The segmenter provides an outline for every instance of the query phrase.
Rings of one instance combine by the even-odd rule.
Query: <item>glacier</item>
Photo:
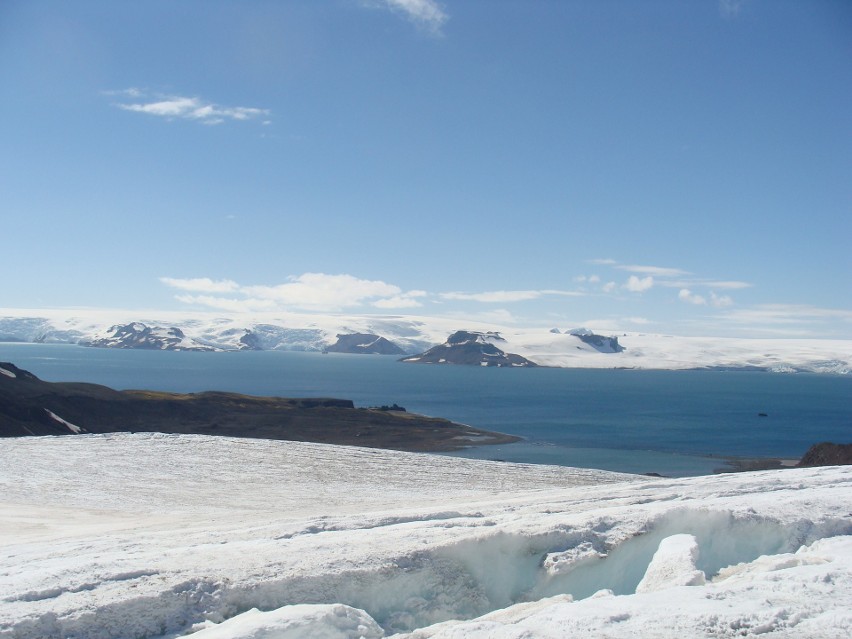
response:
[[[219,314],[166,312],[148,313],[113,310],[48,311],[44,310],[0,309],[0,342],[91,344],[118,348],[123,328],[136,325],[160,347],[181,350],[242,350],[247,348],[269,350],[323,351],[336,342],[339,334],[375,334],[388,340],[408,354],[417,355],[445,342],[451,334],[461,330],[495,336],[492,340],[500,349],[541,366],[581,368],[678,369],[708,368],[764,370],[779,373],[811,372],[847,375],[852,369],[852,340],[808,338],[789,339],[682,336],[622,331],[613,336],[588,328],[552,328],[509,326],[445,317],[283,313],[223,316]]]
[[[203,639],[363,638],[458,639],[505,637],[842,637],[852,632],[852,469],[846,467],[791,469],[676,479],[654,478],[581,469],[516,464],[318,444],[176,435],[122,434],[5,439],[0,456],[0,638],[169,639],[186,635]]]

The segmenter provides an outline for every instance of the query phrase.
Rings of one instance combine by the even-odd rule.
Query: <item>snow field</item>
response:
[[[151,327],[179,327],[187,336],[180,348],[203,346],[226,350],[239,349],[246,330],[250,329],[264,350],[320,351],[336,341],[337,334],[370,333],[385,337],[411,354],[417,354],[445,341],[454,331],[498,332],[503,340],[492,342],[506,353],[515,353],[543,366],[582,368],[685,369],[708,367],[754,367],[779,372],[805,371],[848,375],[852,369],[852,340],[807,338],[802,339],[687,337],[635,332],[616,332],[619,342],[626,350],[619,353],[603,353],[566,331],[577,327],[560,327],[560,333],[552,333],[549,327],[522,327],[460,320],[456,318],[406,315],[327,315],[304,313],[277,313],[229,316],[211,313],[160,312],[148,317],[139,317],[138,312],[123,310],[75,310],[73,316],[64,310],[0,309],[0,325],[8,336],[24,342],[73,343],[105,336],[112,325],[139,322]],[[592,332],[608,336],[614,332],[590,326]]]
[[[194,630],[199,638],[368,637],[410,632],[412,637],[588,637],[590,627],[607,636],[747,636],[751,635],[832,637],[851,624],[846,605],[852,592],[852,553],[850,503],[852,472],[845,468],[802,469],[671,480],[660,480],[575,469],[531,466],[311,444],[187,436],[114,434],[110,435],[6,440],[0,455],[0,636],[18,639],[172,637]]]

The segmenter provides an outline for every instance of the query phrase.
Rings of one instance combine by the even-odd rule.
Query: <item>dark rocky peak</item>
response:
[[[9,362],[0,362],[0,381],[17,380],[32,380],[39,381],[37,377],[28,371],[24,370]]]
[[[356,334],[337,334],[337,342],[326,349],[328,352],[343,353],[368,354],[391,355],[401,355],[406,354],[404,350],[392,342],[383,337],[373,334],[354,333]]]
[[[585,343],[591,346],[602,353],[619,353],[626,349],[618,343],[618,338],[614,336],[604,336],[596,334],[589,330],[584,328],[571,330],[568,334],[578,338]]]
[[[519,355],[505,352],[496,346],[492,341],[506,341],[497,333],[486,333],[466,331],[458,331],[449,336],[445,343],[434,347],[419,355],[403,358],[403,362],[446,364],[474,365],[490,367],[533,367],[535,363]]]
[[[466,331],[460,330],[450,335],[445,343],[452,345],[460,345],[468,343],[488,343],[488,340],[506,341],[498,332],[484,332]]]

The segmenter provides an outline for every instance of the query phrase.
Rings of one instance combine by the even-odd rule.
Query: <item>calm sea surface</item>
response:
[[[709,371],[650,371],[526,368],[518,369],[402,364],[392,357],[267,351],[256,352],[199,353],[98,349],[67,345],[0,344],[0,361],[9,361],[48,381],[86,381],[123,389],[153,389],[181,392],[220,390],[259,395],[348,398],[360,407],[397,403],[409,410],[525,437],[524,443],[464,450],[462,456],[679,476],[709,473],[723,465],[719,457],[761,458],[766,457],[799,458],[811,444],[821,441],[852,442],[852,376]]]

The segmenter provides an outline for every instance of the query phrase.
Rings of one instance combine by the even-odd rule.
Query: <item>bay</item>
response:
[[[2,343],[0,347],[0,361],[9,361],[48,381],[86,381],[123,389],[152,389],[179,392],[211,390],[294,397],[339,397],[353,400],[358,407],[397,403],[412,411],[521,436],[523,443],[467,449],[455,455],[529,463],[546,463],[638,473],[653,472],[670,476],[703,475],[723,466],[724,458],[799,458],[811,444],[821,441],[849,442],[852,436],[852,379],[846,376],[765,373],[750,371],[657,371],[525,368],[519,369],[403,364],[391,357],[274,351],[213,353],[96,349],[77,346]]]

